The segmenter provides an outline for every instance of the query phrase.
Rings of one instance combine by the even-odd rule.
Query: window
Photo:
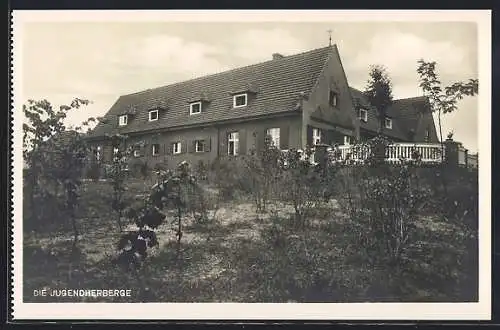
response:
[[[102,148],[101,146],[97,146],[96,151],[96,159],[98,162],[101,161],[102,153]]]
[[[228,134],[228,155],[238,155],[239,151],[239,133],[237,132],[233,132]]]
[[[351,136],[344,136],[344,145],[350,145],[351,143]]]
[[[200,102],[195,102],[190,104],[190,115],[197,114],[201,113],[202,107],[202,103]]]
[[[119,126],[123,126],[127,125],[128,120],[128,116],[126,115],[120,115],[119,118]]]
[[[247,94],[239,94],[233,96],[233,107],[235,108],[239,107],[243,107],[247,105]]]
[[[385,128],[390,129],[392,129],[392,119],[390,118],[385,118]]]
[[[281,147],[280,146],[280,129],[278,128],[271,128],[267,130],[266,135],[271,137],[271,145],[277,148]]]
[[[119,150],[119,148],[118,147],[114,147],[113,150],[113,154],[114,156],[118,154]]]
[[[159,154],[160,146],[159,144],[152,144],[152,155],[155,156]]]
[[[368,112],[366,109],[359,109],[358,112],[358,118],[363,121],[366,122],[368,121],[368,116],[367,118]]]
[[[181,142],[176,142],[172,144],[172,153],[175,154],[180,154],[181,152]]]
[[[149,111],[149,121],[154,121],[158,120],[158,110],[151,110],[153,111]]]
[[[195,143],[195,152],[204,152],[205,148],[204,149],[205,145],[205,144],[203,140],[196,140]]]
[[[313,131],[313,144],[316,145],[321,143],[321,130],[316,128],[314,128]]]
[[[133,153],[134,157],[140,157],[140,150],[136,149],[135,149]]]
[[[329,104],[334,107],[337,107],[338,103],[338,99],[337,94],[335,91],[330,91],[329,96]]]

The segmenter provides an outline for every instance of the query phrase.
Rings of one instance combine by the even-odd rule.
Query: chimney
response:
[[[283,55],[278,53],[276,53],[272,54],[273,61],[274,60],[276,60],[284,58],[284,57]]]

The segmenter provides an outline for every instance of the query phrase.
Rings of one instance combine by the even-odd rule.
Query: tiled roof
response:
[[[387,110],[388,117],[392,118],[392,129],[384,129],[384,134],[396,138],[406,140],[410,139],[410,131],[417,129],[420,118],[419,113],[425,109],[427,102],[427,97],[412,97],[414,98],[395,99],[392,104]],[[377,133],[379,126],[379,121],[376,108],[371,105],[363,92],[351,87],[351,94],[356,105],[368,109],[368,122],[360,121],[360,128]]]
[[[120,133],[124,134],[148,130],[214,122],[233,119],[240,119],[284,112],[296,111],[300,98],[299,94],[307,95],[311,91],[332,51],[332,47],[325,47],[310,51],[264,62],[165,86],[119,97],[119,98],[104,117],[104,122],[99,123],[89,136],[102,136],[107,133]],[[246,90],[252,93],[247,107],[233,108],[233,99],[231,92]],[[188,102],[197,99],[205,99],[202,114],[190,115]],[[118,127],[117,122],[117,115],[131,111],[135,113],[126,126]],[[148,111],[157,107],[164,110],[160,112],[159,121],[148,122]]]

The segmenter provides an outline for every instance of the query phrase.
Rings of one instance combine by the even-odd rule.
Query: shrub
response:
[[[304,158],[302,152],[292,149],[280,156],[279,165],[281,170],[280,183],[281,196],[284,201],[292,205],[295,211],[295,219],[304,227],[307,225],[308,219],[313,209],[317,207],[325,199],[324,189],[327,178],[326,173],[321,167],[312,165],[309,158],[310,156],[307,151]]]
[[[416,227],[417,216],[421,207],[429,196],[429,190],[418,185],[418,177],[413,166],[404,163],[397,165],[388,165],[380,164],[371,168],[359,167],[350,168],[347,172],[350,176],[344,185],[347,189],[345,198],[341,201],[350,217],[351,229],[367,259],[371,264],[383,263],[394,265],[400,264],[407,248],[412,242],[412,235]]]
[[[208,182],[213,185],[219,190],[220,196],[224,201],[232,200],[238,197],[238,194],[250,194],[252,191],[252,187],[246,174],[244,164],[245,160],[240,158],[228,157],[219,157],[210,165],[210,171],[207,175]]]

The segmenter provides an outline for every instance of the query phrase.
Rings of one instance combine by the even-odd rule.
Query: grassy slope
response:
[[[290,220],[291,210],[281,205],[273,205],[267,214],[257,214],[252,204],[239,202],[223,205],[217,213],[216,221],[202,225],[187,221],[179,254],[175,240],[174,224],[169,219],[159,230],[160,248],[155,249],[140,279],[117,268],[111,263],[119,233],[114,217],[105,201],[111,193],[108,183],[85,183],[82,198],[82,205],[79,223],[82,235],[78,244],[82,251],[70,254],[72,242],[71,231],[63,228],[59,231],[49,230],[44,233],[26,233],[24,239],[24,302],[47,301],[100,301],[94,298],[50,298],[32,297],[33,289],[49,288],[132,289],[133,301],[186,302],[284,302],[289,301],[306,302],[403,301],[477,301],[477,277],[470,269],[477,269],[476,246],[464,245],[458,229],[435,218],[422,218],[418,231],[418,239],[408,255],[408,262],[404,269],[389,269],[368,264],[359,253],[357,243],[344,216],[335,206],[324,210],[318,210],[311,228],[307,230],[295,228]],[[129,189],[129,197],[139,199],[146,186],[142,183],[133,183]],[[114,298],[114,301],[130,302],[130,298]]]

